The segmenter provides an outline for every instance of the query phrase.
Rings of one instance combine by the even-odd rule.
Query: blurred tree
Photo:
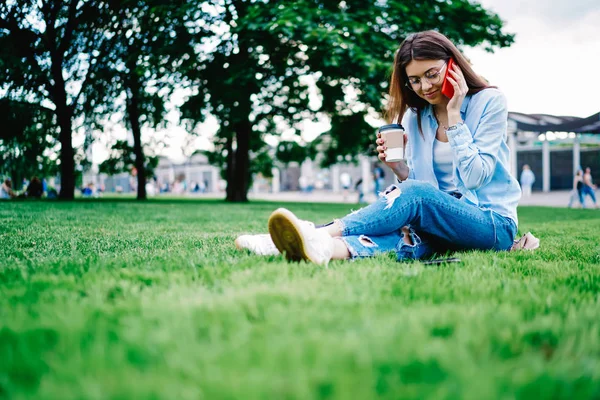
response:
[[[15,190],[19,189],[20,182],[25,178],[30,179],[35,175],[41,178],[57,174],[55,161],[49,158],[49,154],[55,143],[57,132],[54,112],[37,104],[14,101],[7,99],[0,99],[0,175],[10,175]]]
[[[132,133],[133,139],[132,153],[128,151],[127,144],[119,142],[113,148],[113,157],[104,163],[104,167],[121,165],[128,166],[133,162],[137,172],[137,200],[147,199],[145,187],[147,172],[147,164],[142,142],[141,131],[144,126],[155,128],[166,125],[165,118],[165,102],[179,79],[178,71],[184,64],[193,62],[194,51],[191,46],[193,42],[184,20],[188,17],[187,8],[194,4],[186,1],[142,0],[112,1],[108,10],[111,22],[105,33],[110,39],[105,42],[107,58],[94,72],[92,76],[94,83],[87,88],[91,98],[99,99],[86,105],[86,112],[93,116],[106,115],[119,111],[124,115],[125,123]],[[115,160],[119,154],[125,156],[133,155],[133,159]],[[99,128],[95,119],[90,121],[95,128]],[[124,97],[123,101],[113,101]]]
[[[59,129],[60,153],[61,198],[70,199],[74,198],[75,180],[75,154],[72,142],[73,121],[76,116],[81,115],[81,105],[89,101],[82,95],[90,81],[90,77],[101,54],[102,42],[107,38],[103,35],[104,17],[107,2],[100,0],[22,0],[14,1],[0,1],[0,88],[5,92],[4,97],[35,104],[42,105],[53,112],[56,118],[54,122]]]
[[[276,155],[276,159],[286,165],[292,162],[302,163],[309,155],[308,147],[301,145],[294,141],[282,141],[277,145]]]
[[[111,148],[111,152],[108,158],[99,165],[99,172],[108,174],[109,175],[115,175],[124,172],[130,172],[134,167],[137,174],[137,160],[136,149],[126,141],[122,140],[118,140]],[[145,156],[144,158],[145,162],[144,169],[149,175],[152,175],[159,161],[159,156]],[[138,185],[141,183],[138,179]]]
[[[459,45],[483,45],[489,50],[497,46],[509,46],[513,40],[512,35],[501,32],[502,22],[498,16],[467,0],[443,1],[434,0],[340,1],[310,0],[249,1],[244,0],[204,1],[191,15],[190,31],[198,37],[198,64],[186,71],[195,92],[181,108],[182,117],[193,124],[203,122],[208,113],[213,114],[221,125],[214,148],[226,165],[227,201],[246,201],[253,161],[250,154],[260,154],[264,134],[276,134],[285,129],[294,128],[305,118],[315,118],[318,112],[330,118],[332,128],[329,154],[355,154],[371,144],[373,129],[363,120],[366,114],[378,115],[388,88],[388,79],[395,50],[408,33],[430,29],[439,29]],[[321,98],[320,104],[309,103],[310,80],[305,77],[313,78]]]

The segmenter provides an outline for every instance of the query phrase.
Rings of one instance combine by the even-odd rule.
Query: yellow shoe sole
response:
[[[306,250],[306,248],[296,216],[287,209],[281,208],[274,211],[271,215],[268,221],[268,226],[269,232],[274,243],[277,248],[285,257],[289,261],[299,261],[303,260],[315,263],[318,263],[311,259]]]

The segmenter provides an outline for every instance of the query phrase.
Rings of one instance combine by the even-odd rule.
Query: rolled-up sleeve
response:
[[[453,151],[455,164],[467,189],[475,190],[490,182],[493,176],[499,152],[502,144],[506,137],[508,113],[505,96],[500,91],[493,91],[493,95],[476,110],[469,110],[475,113],[477,123],[473,133],[466,124],[461,125],[458,129],[447,131],[448,138]]]

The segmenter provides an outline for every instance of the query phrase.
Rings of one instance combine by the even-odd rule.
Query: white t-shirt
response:
[[[437,138],[434,140],[433,151],[433,162],[434,172],[438,181],[439,189],[446,192],[453,192],[458,190],[452,181],[453,173],[453,156],[451,147],[449,142],[441,142]]]

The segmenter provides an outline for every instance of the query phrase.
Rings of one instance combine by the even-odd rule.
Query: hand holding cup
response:
[[[407,140],[407,138],[401,125],[397,124],[383,125],[378,131],[376,140],[378,156],[379,160],[383,162],[394,171],[398,171],[406,168],[405,157],[405,147]]]

